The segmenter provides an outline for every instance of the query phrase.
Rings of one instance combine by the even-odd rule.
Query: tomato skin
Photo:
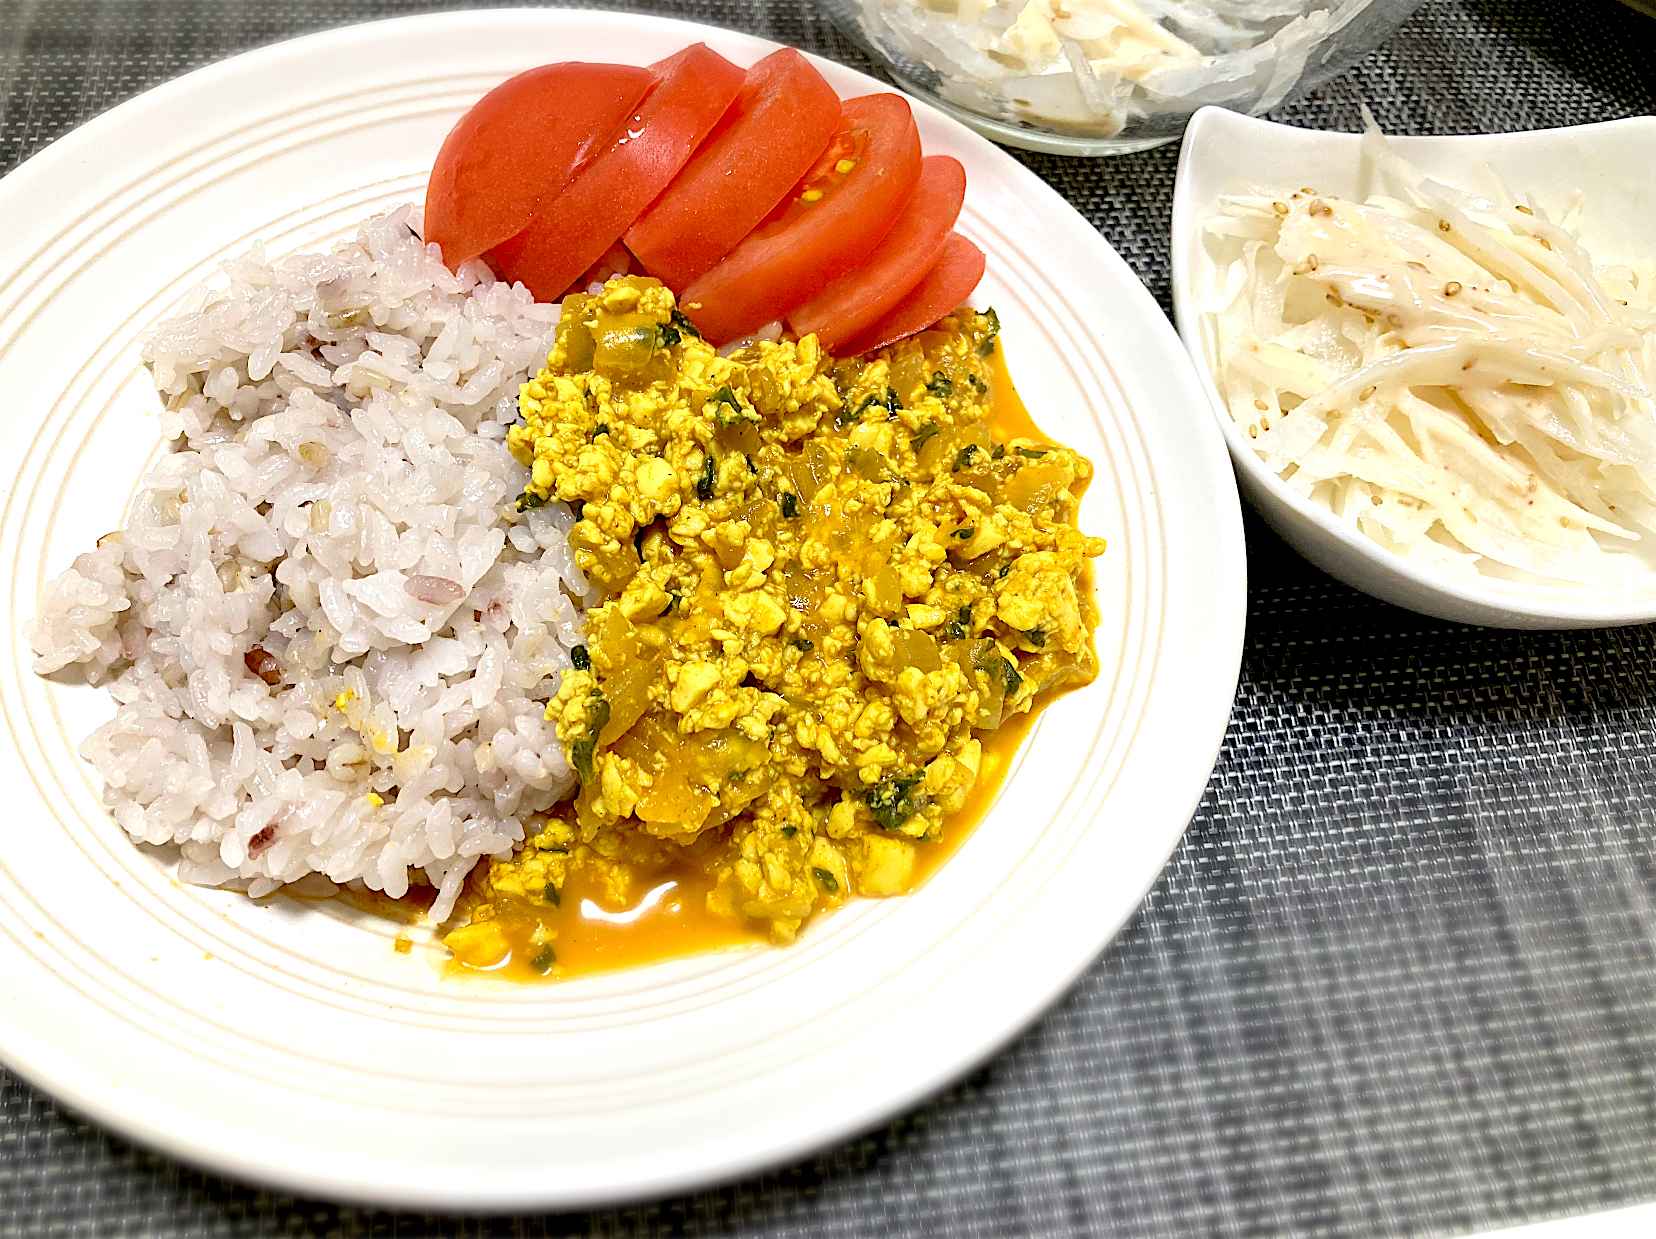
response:
[[[646,270],[677,292],[711,268],[767,217],[808,170],[836,132],[842,115],[839,98],[818,71],[797,51],[786,47],[753,64],[731,108],[667,189],[624,234],[627,245]]]
[[[826,154],[774,214],[719,263],[685,289],[679,304],[710,342],[722,344],[752,332],[806,302],[867,257],[890,230],[918,183],[921,161],[920,141],[909,104],[899,95],[877,93],[844,102],[842,128]],[[836,174],[833,159],[843,143],[849,143],[857,161],[848,173]],[[828,184],[816,202],[803,197],[814,184]]]
[[[901,301],[936,264],[962,207],[966,186],[966,172],[958,160],[948,156],[928,156],[923,159],[919,181],[913,195],[888,234],[864,262],[838,278],[820,294],[788,315],[788,324],[797,336],[815,334],[823,348],[831,353],[875,323]]]
[[[539,300],[553,301],[610,248],[651,201],[665,188],[728,108],[743,82],[743,71],[700,43],[650,67],[658,81],[621,128],[620,136],[576,175],[565,190],[543,205],[527,228],[494,248],[493,256],[506,277],[524,282]]]
[[[872,352],[929,327],[965,301],[981,279],[986,265],[984,254],[971,242],[959,234],[950,232],[937,263],[909,293],[879,320],[842,350],[844,357]]]
[[[633,66],[569,62],[542,66],[514,76],[485,94],[453,127],[439,151],[428,182],[424,219],[425,241],[440,244],[445,264],[454,269],[526,228],[540,204],[564,190],[580,165],[606,144],[654,81],[650,70]]]

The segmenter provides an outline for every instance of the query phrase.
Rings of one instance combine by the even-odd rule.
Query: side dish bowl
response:
[[[1359,152],[1360,135],[1303,130],[1206,107],[1193,118],[1180,156],[1172,216],[1172,271],[1175,320],[1228,446],[1243,496],[1284,539],[1316,566],[1355,588],[1398,606],[1454,622],[1518,628],[1568,628],[1622,625],[1656,621],[1656,549],[1643,548],[1649,567],[1630,588],[1620,590],[1451,578],[1407,561],[1291,489],[1254,451],[1226,410],[1214,379],[1217,360],[1208,308],[1217,288],[1218,270],[1205,226],[1223,192],[1239,184],[1312,186],[1320,192],[1360,200],[1373,189]],[[1572,222],[1598,262],[1628,261],[1653,249],[1646,222],[1656,205],[1656,118],[1637,118],[1573,128],[1495,135],[1392,138],[1399,155],[1427,174],[1475,192],[1495,178],[1518,194],[1531,194],[1557,218],[1579,193],[1581,201]]]
[[[1129,68],[1119,77],[1106,69],[1076,87],[1075,95],[1054,86],[1073,77],[1058,64],[1026,78],[1006,65],[1022,63],[998,51],[979,52],[986,32],[952,22],[952,4],[913,4],[911,0],[813,0],[847,36],[860,45],[902,87],[994,141],[1029,150],[1082,157],[1126,154],[1176,141],[1191,115],[1203,105],[1217,105],[1251,114],[1266,112],[1340,74],[1390,37],[1422,0],[1309,0],[1298,6],[1233,6],[1228,15],[1251,18],[1256,10],[1268,12],[1251,29],[1288,31],[1286,35],[1221,58],[1219,69],[1210,61],[1156,69],[1141,82],[1142,67]],[[1024,25],[1030,8],[1052,15],[1059,35],[1074,30],[1080,39],[1132,29],[1134,6],[1047,6],[1035,2],[961,7],[983,19]],[[1176,20],[1161,20],[1200,42],[1199,32],[1214,22],[1213,6],[1165,6]],[[950,51],[979,65],[977,77],[949,58]],[[1078,54],[1083,45],[1069,39],[1065,57]],[[1157,72],[1174,74],[1174,80],[1153,82]],[[1329,28],[1304,24],[1328,20]]]

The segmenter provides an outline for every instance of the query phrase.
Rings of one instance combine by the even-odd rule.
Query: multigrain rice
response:
[[[478,261],[450,273],[400,209],[371,221],[335,251],[266,262],[260,249],[225,264],[229,289],[200,293],[189,311],[162,324],[142,350],[166,406],[160,428],[178,444],[145,478],[127,524],[47,585],[29,635],[42,674],[78,664],[88,680],[109,685],[118,713],[82,744],[116,820],[138,842],[181,845],[180,877],[263,895],[312,874],[403,896],[415,870],[438,892],[431,916],[444,920],[477,858],[509,853],[522,837],[521,820],[564,796],[574,779],[544,710],[582,633],[579,607],[592,596],[565,541],[574,516],[564,504],[516,511],[528,475],[504,447],[521,380],[545,359],[558,310],[494,279]]]

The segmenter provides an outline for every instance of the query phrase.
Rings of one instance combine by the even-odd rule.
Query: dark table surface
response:
[[[0,1069],[0,1237],[206,1234],[838,1235],[1373,1236],[1458,1234],[1656,1198],[1656,629],[1526,634],[1445,625],[1371,601],[1320,575],[1249,518],[1250,631],[1230,730],[1199,814],[1140,914],[1068,998],[999,1058],[913,1114],[790,1169],[687,1197],[582,1215],[514,1218],[423,1217],[357,1210],[258,1191],[182,1167],[96,1130]],[[1430,0],[1387,47],[1275,118],[1307,126],[1354,130],[1364,101],[1393,133],[1461,133],[1574,124],[1650,112],[1656,97],[1656,23],[1611,0]],[[0,170],[8,170],[75,125],[162,81],[242,50],[330,26],[453,5],[392,0],[0,0]],[[1168,230],[1176,147],[1101,162],[1022,155],[1121,251],[1165,307],[1169,299]],[[800,0],[664,0],[624,5],[742,29],[867,68],[857,51]]]

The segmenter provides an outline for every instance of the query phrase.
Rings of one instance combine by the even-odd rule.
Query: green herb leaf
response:
[[[714,405],[713,413],[716,423],[722,428],[727,428],[744,421],[754,421],[758,419],[744,409],[730,385],[724,384],[719,387],[711,399]]]
[[[1018,455],[1022,456],[1029,459],[1037,459],[1047,454],[1047,450],[1043,449],[1031,449],[1019,446],[1015,449]]]
[[[1008,561],[1007,563],[1003,564],[999,570],[998,575],[999,579],[1004,579],[1009,573],[1012,567],[1012,562]]]
[[[521,511],[544,507],[548,499],[527,490],[516,499],[517,508]]]
[[[670,319],[673,326],[677,328],[680,333],[700,340],[702,336],[699,330],[688,317],[684,315],[682,311],[675,307],[671,312]]]
[[[710,453],[704,456],[704,464],[701,476],[696,485],[696,494],[698,499],[704,502],[709,501],[713,498],[716,478],[716,465],[713,457]]]
[[[1024,634],[1029,643],[1037,648],[1044,648],[1046,643],[1047,635],[1044,630],[1038,629],[1033,629],[1025,632]]]
[[[996,444],[991,453],[992,460],[1001,460],[1005,455],[1005,445],[1001,444]]]
[[[543,898],[551,907],[561,907],[561,890],[548,881],[543,891]]]
[[[665,348],[680,343],[681,334],[674,324],[660,324],[655,328],[659,347]]]
[[[941,400],[947,400],[953,393],[953,382],[940,371],[935,373],[926,384],[926,391]]]
[[[784,492],[781,496],[780,501],[781,515],[787,519],[792,519],[797,517],[799,513],[798,500],[797,496],[791,492]]]
[[[582,737],[571,742],[569,746],[569,756],[583,785],[590,783],[595,776],[595,755],[599,734],[610,718],[610,705],[595,688],[586,702],[586,732]]]
[[[929,422],[919,428],[911,440],[911,447],[918,453],[923,446],[939,433],[939,428],[935,422]]]
[[[591,437],[595,439],[598,435],[606,435],[610,433],[610,429],[607,423],[600,423],[594,427]]]
[[[677,592],[671,592],[668,603],[662,610],[657,613],[657,618],[663,617],[673,612],[679,605],[682,600],[682,595]]]
[[[987,334],[979,347],[980,356],[988,357],[994,352],[995,344],[995,338],[1000,330],[1000,324],[997,313],[991,308],[984,311],[980,317],[987,322],[988,326]]]
[[[801,652],[808,652],[814,648],[814,643],[808,639],[802,638],[794,638],[791,643],[795,649]]]
[[[592,664],[589,649],[583,644],[574,647],[571,652],[572,664],[575,670],[591,671]]]
[[[956,529],[951,536],[958,539],[969,539],[975,535],[976,531],[975,526],[967,526]]]
[[[797,834],[798,828],[791,825],[787,825],[780,828],[780,832],[784,838],[791,839],[795,838]]]
[[[830,893],[838,893],[839,885],[834,875],[828,870],[818,867],[812,867],[812,874],[823,888]]]
[[[968,376],[968,381],[978,395],[983,395],[987,393],[989,389],[987,384],[974,373]]]
[[[969,466],[971,462],[980,451],[979,445],[970,443],[958,451],[951,467],[951,472],[957,472]]]
[[[863,791],[863,799],[878,824],[886,830],[895,830],[924,806],[912,794],[924,776],[918,772],[911,775],[894,775]]]
[[[536,954],[527,961],[530,968],[543,976],[550,971],[555,961],[555,957],[551,944],[542,946]]]

